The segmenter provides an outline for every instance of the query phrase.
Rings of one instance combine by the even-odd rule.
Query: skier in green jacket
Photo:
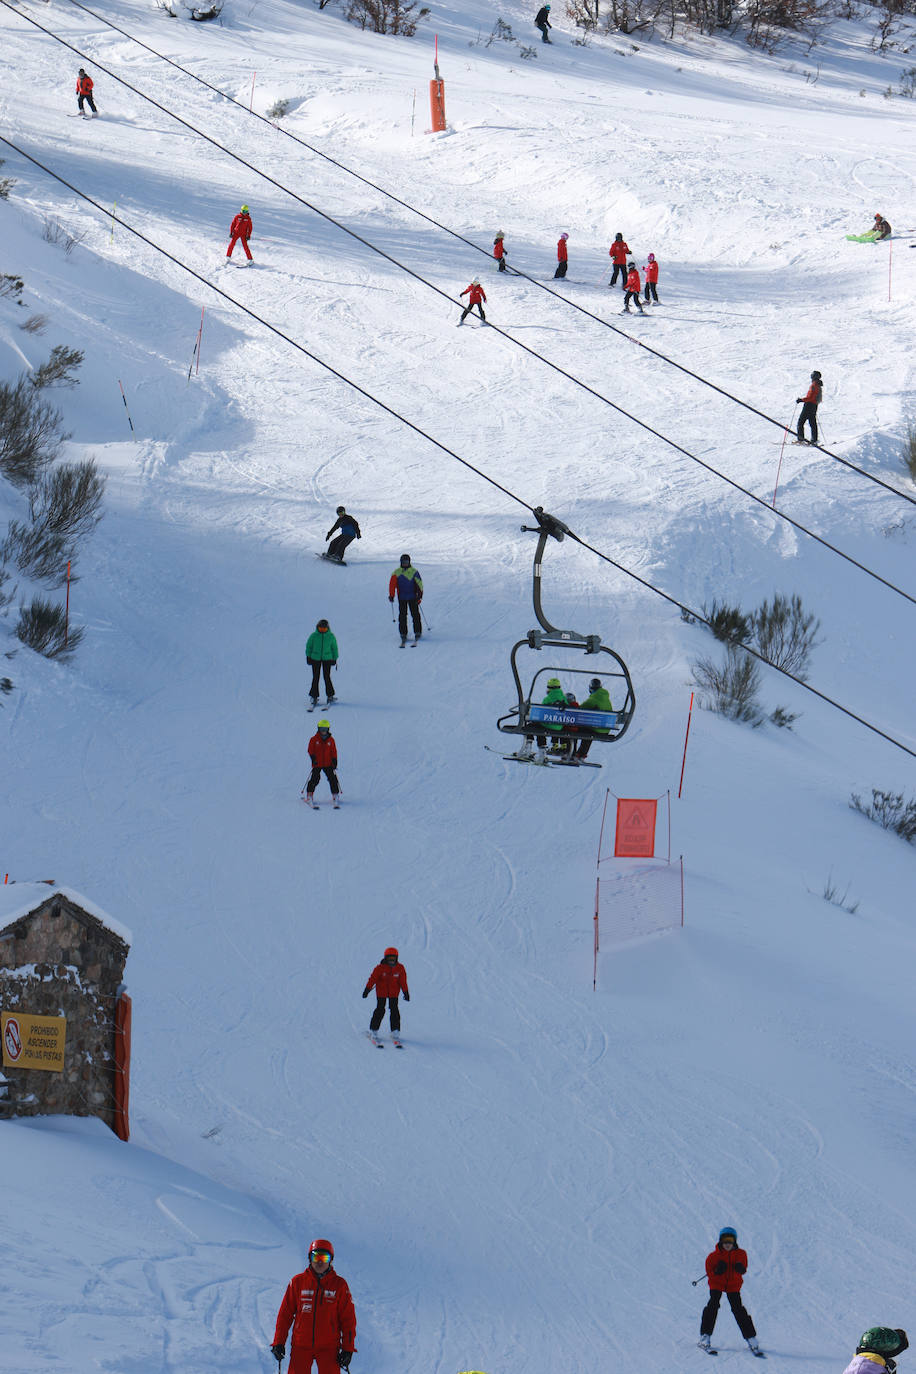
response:
[[[518,756],[522,759],[534,758],[535,762],[541,763],[545,762],[547,738],[545,734],[537,734],[536,739],[538,750],[536,757],[534,753],[535,736],[526,734],[525,743]],[[566,696],[558,677],[551,677],[547,683],[548,691],[540,704],[547,706],[554,705],[563,707],[567,705]],[[558,724],[545,724],[544,728],[554,733],[559,732],[563,727]]]
[[[612,712],[613,708],[608,691],[603,686],[600,679],[594,677],[589,684],[589,695],[581,705],[581,709],[596,710]],[[591,733],[591,737],[582,739],[578,744],[575,757],[583,759],[587,757],[594,736],[610,734],[608,728],[595,728]]]
[[[315,631],[309,636],[306,647],[307,663],[312,667],[312,681],[309,694],[313,708],[317,704],[320,676],[323,671],[328,705],[336,701],[331,675],[331,668],[336,665],[338,657],[338,645],[326,619],[320,619],[317,623]]]

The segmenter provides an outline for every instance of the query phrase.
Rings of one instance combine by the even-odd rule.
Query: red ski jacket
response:
[[[460,293],[460,296],[469,295],[469,305],[472,306],[486,301],[485,293],[481,285],[471,283],[465,290]]]
[[[322,1276],[318,1277],[310,1267],[291,1279],[278,1312],[273,1344],[283,1344],[292,1325],[292,1349],[302,1348],[313,1351],[355,1351],[356,1324],[355,1309],[347,1282],[336,1273],[332,1265]]]
[[[628,245],[624,241],[615,241],[610,247],[609,254],[612,258],[615,264],[625,265],[630,252]]]
[[[336,743],[330,734],[324,740],[317,732],[308,743],[308,754],[314,766],[319,768],[336,767],[338,761]]]
[[[647,283],[657,283],[659,272],[659,265],[657,261],[647,263],[645,271],[645,279]]]
[[[253,223],[250,214],[242,214],[240,211],[234,218],[231,224],[230,231],[232,237],[241,238],[246,241],[252,236],[253,228]]]
[[[558,240],[557,249],[557,253],[558,261],[565,262],[568,260],[567,247],[567,240],[561,238]]]
[[[374,988],[379,999],[388,998],[395,998],[400,994],[404,994],[409,998],[409,993],[405,968],[400,962],[393,966],[383,963],[378,964],[373,971],[366,985],[366,990],[370,991]]]
[[[639,293],[641,289],[641,283],[638,269],[634,268],[628,272],[626,283],[626,290],[629,291]]]
[[[807,392],[803,399],[805,403],[810,403],[816,406],[820,404],[822,397],[822,383],[813,380]]]
[[[493,251],[493,255],[495,259],[499,260],[503,258],[505,251],[503,238],[494,240]]]
[[[744,1274],[747,1268],[747,1256],[745,1250],[735,1247],[729,1252],[718,1245],[707,1257],[705,1264],[710,1290],[730,1293],[739,1291],[742,1286]],[[717,1268],[724,1265],[721,1273],[716,1272]]]
[[[76,94],[88,95],[92,92],[94,84],[91,77],[87,76],[78,78],[76,89]]]

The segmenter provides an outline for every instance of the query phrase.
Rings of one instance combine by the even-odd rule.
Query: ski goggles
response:
[[[319,1262],[323,1262],[330,1263],[332,1257],[329,1251],[325,1250],[312,1250],[309,1256],[310,1260],[315,1260]]]

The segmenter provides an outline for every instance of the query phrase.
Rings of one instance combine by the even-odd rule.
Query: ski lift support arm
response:
[[[541,591],[543,554],[549,537],[561,542],[567,534],[572,536],[572,532],[566,524],[537,506],[533,512],[538,523],[536,527],[521,525],[521,531],[538,533],[539,537],[533,563],[533,604],[536,617],[546,635],[559,638],[561,643],[580,643],[585,646],[586,653],[599,652],[600,636],[579,634],[576,630],[563,631],[552,625],[543,612]],[[528,642],[532,648],[541,648],[543,637],[537,630],[531,630],[528,636]]]

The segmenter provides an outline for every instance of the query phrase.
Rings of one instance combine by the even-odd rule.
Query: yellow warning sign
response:
[[[66,1029],[66,1017],[46,1017],[17,1013],[2,1012],[0,1016],[0,1035],[2,1039],[2,1067],[9,1068],[40,1069],[55,1072],[63,1072]]]

